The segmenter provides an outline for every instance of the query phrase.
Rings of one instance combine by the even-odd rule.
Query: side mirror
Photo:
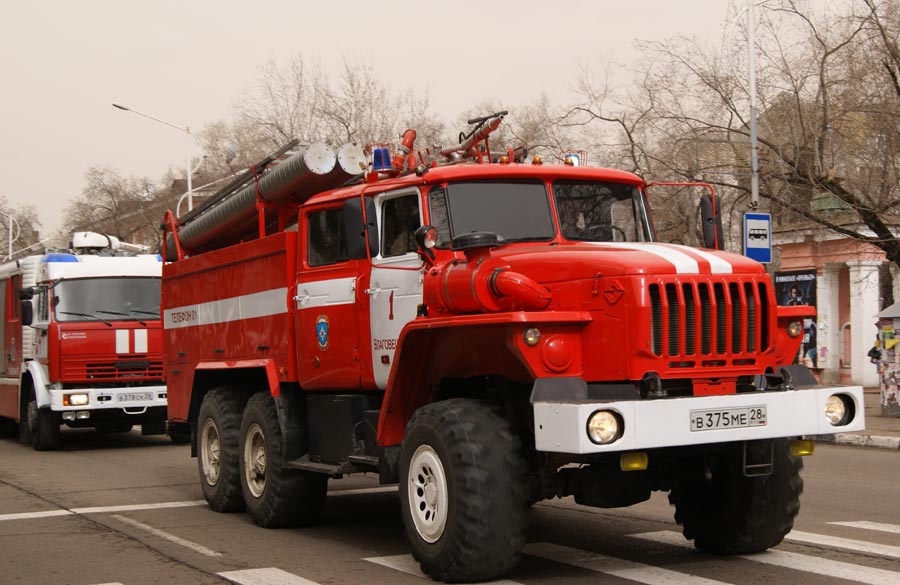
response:
[[[357,197],[345,201],[343,211],[348,249],[350,259],[363,259],[367,258],[366,247],[368,244],[368,256],[372,257],[377,256],[379,252],[378,231],[375,204],[372,198]],[[366,222],[363,221],[362,204],[361,199],[365,200],[365,210]]]
[[[29,300],[23,300],[21,303],[21,324],[24,326],[30,326],[33,322],[33,303]]]
[[[724,249],[723,233],[721,217],[718,203],[711,194],[702,195],[700,202],[703,239],[705,247],[720,250]]]
[[[35,291],[34,287],[27,287],[19,290],[18,296],[20,300],[29,301],[34,297]]]

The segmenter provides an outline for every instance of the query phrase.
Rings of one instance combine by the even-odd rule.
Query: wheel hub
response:
[[[444,533],[448,516],[449,492],[444,468],[438,453],[429,445],[420,445],[412,456],[408,472],[408,503],[410,512],[416,531],[422,539],[429,543],[437,542]]]

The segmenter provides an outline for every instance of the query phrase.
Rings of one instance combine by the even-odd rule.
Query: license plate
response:
[[[702,431],[722,429],[764,426],[767,424],[767,411],[766,406],[752,406],[752,407],[700,410],[690,412],[691,426],[691,431]]]
[[[136,392],[134,393],[123,393],[118,395],[118,402],[148,401],[152,399],[152,392]]]

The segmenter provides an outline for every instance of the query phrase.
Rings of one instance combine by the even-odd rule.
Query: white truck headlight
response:
[[[70,394],[63,394],[63,406],[86,406],[89,402],[89,395],[86,393],[74,393]]]
[[[840,426],[848,423],[852,415],[852,406],[848,405],[847,399],[844,395],[836,394],[831,396],[826,400],[825,407],[825,415],[830,424],[834,426]]]
[[[588,419],[587,426],[587,433],[590,440],[597,444],[608,444],[613,442],[622,436],[623,426],[622,420],[616,413],[606,410],[595,411]]]

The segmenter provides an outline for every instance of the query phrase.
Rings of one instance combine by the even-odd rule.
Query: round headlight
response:
[[[588,419],[587,432],[589,439],[596,444],[609,444],[620,438],[623,430],[622,422],[618,415],[610,411],[601,410],[593,413]]]
[[[525,330],[523,337],[526,344],[533,347],[539,342],[541,335],[541,331],[537,328],[529,328]]]
[[[799,336],[803,331],[803,325],[801,321],[793,321],[788,324],[787,328],[787,332],[789,336],[795,338]]]
[[[850,411],[844,398],[839,395],[832,395],[826,400],[825,407],[825,415],[830,424],[834,426],[845,425],[848,421]]]

